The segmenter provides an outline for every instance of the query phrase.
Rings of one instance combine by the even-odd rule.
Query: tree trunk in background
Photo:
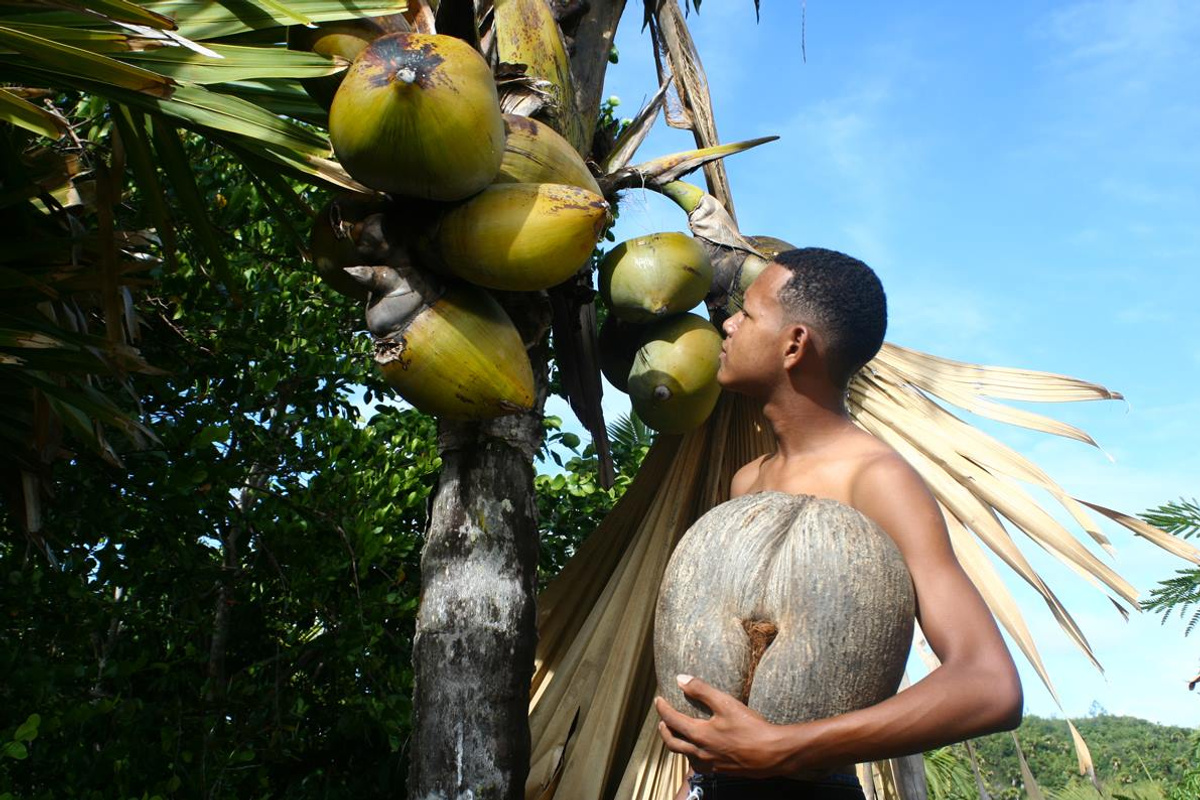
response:
[[[422,555],[422,595],[413,644],[414,692],[408,792],[411,800],[522,800],[530,762],[529,693],[537,635],[536,600],[538,540],[533,461],[543,439],[542,410],[547,390],[549,307],[539,293],[498,294],[530,350],[538,396],[532,413],[480,423],[439,423],[439,448],[444,463],[432,504],[429,529]],[[595,127],[610,49],[625,0],[593,0],[575,29],[573,67],[578,108],[587,131]]]
[[[537,342],[530,352],[538,394],[533,412],[479,423],[440,421],[438,447],[444,463],[431,505],[430,524],[421,560],[422,594],[413,644],[414,690],[409,795],[414,800],[521,800],[529,768],[530,740],[528,721],[529,692],[537,634],[536,607],[538,540],[533,461],[543,439],[542,409],[547,389],[546,333],[550,307],[541,298],[513,298],[507,309],[528,343]]]

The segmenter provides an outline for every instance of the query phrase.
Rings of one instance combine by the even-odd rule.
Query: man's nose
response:
[[[735,315],[726,319],[722,324],[722,329],[727,336],[732,335],[737,326],[734,321],[737,315]]]

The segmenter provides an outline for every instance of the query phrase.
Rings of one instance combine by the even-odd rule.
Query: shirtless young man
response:
[[[758,399],[777,439],[777,450],[742,467],[732,480],[732,496],[770,490],[830,498],[854,507],[879,524],[896,542],[911,574],[916,592],[918,622],[942,665],[913,686],[876,705],[828,719],[790,725],[771,725],[736,699],[695,678],[679,676],[683,693],[714,711],[708,720],[697,720],[675,711],[661,698],[656,699],[660,733],[669,749],[688,757],[704,800],[791,798],[862,798],[857,782],[844,776],[858,763],[914,753],[1019,725],[1022,712],[1022,690],[1014,664],[989,610],[955,558],[941,513],[923,480],[892,448],[852,424],[844,401],[849,380],[881,347],[886,325],[886,301],[878,278],[864,263],[835,251],[810,248],[780,253],[746,292],[742,310],[727,321],[718,380],[726,388]],[[803,782],[791,778],[825,774],[821,782]],[[689,795],[685,784],[678,797]]]

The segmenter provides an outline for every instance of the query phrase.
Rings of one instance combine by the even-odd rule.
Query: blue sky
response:
[[[761,23],[755,24],[753,3],[708,1],[688,19],[707,71],[722,142],[776,134],[780,141],[728,160],[741,230],[845,251],[866,260],[879,272],[890,295],[890,341],[953,358],[1066,373],[1098,382],[1123,393],[1128,401],[1054,406],[1046,410],[1091,432],[1104,449],[994,425],[987,429],[1035,459],[1075,495],[1134,513],[1174,498],[1200,496],[1200,321],[1200,94],[1200,14],[1186,1],[999,4],[808,1],[806,63],[801,59],[801,3],[763,3]],[[1107,671],[1103,677],[1064,638],[1042,603],[1011,581],[1070,716],[1085,716],[1095,701],[1109,711],[1187,727],[1200,724],[1200,697],[1185,688],[1200,665],[1200,633],[1185,639],[1182,624],[1141,613],[1126,624],[1099,591],[1027,546],[1026,551],[1080,622]],[[631,12],[618,35],[620,63],[611,68],[608,91],[622,98],[619,113],[630,117],[655,86],[649,41]],[[1114,566],[1143,592],[1185,565],[1115,526],[1105,527],[1118,551]],[[685,230],[686,219],[661,198],[630,191],[622,204],[619,239],[660,230]],[[690,148],[690,134],[660,124],[639,153],[644,158]],[[1025,671],[1028,712],[1061,715],[1031,671]],[[609,389],[608,408],[621,411],[621,397]]]

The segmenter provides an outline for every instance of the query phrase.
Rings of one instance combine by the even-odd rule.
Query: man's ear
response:
[[[784,356],[784,369],[790,369],[797,365],[803,357],[812,348],[813,344],[809,330],[806,325],[798,324],[787,327]]]

